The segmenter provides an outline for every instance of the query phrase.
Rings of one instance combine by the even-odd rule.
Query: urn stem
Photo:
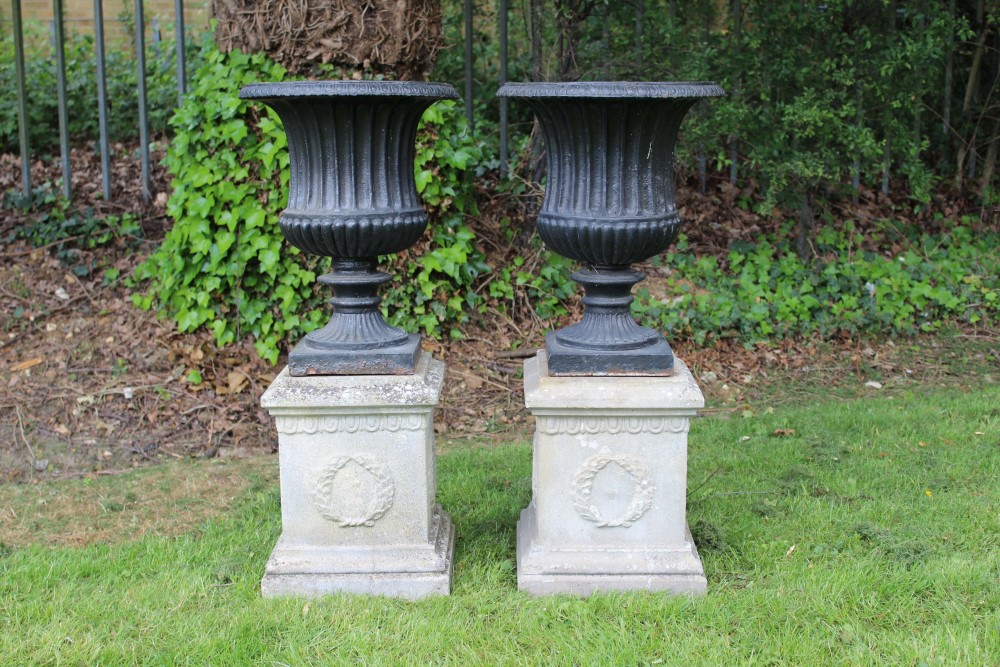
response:
[[[722,88],[708,82],[573,82],[505,84],[497,95],[523,99],[534,111],[544,135],[548,170],[544,199],[537,223],[538,233],[550,250],[588,266],[571,277],[584,287],[584,316],[580,322],[547,335],[548,372],[554,375],[670,375],[673,370],[673,353],[660,333],[636,323],[630,314],[631,288],[646,277],[629,266],[663,252],[676,240],[681,226],[674,195],[674,147],[683,116],[701,98],[722,96]]]
[[[423,111],[436,100],[457,97],[453,88],[446,84],[392,81],[307,81],[253,84],[240,90],[240,98],[261,101],[273,108],[283,121],[289,148],[289,201],[278,222],[287,241],[304,252],[333,258],[333,270],[318,280],[332,288],[333,316],[325,326],[308,334],[289,354],[290,375],[413,374],[420,351],[420,336],[386,324],[380,310],[379,287],[392,278],[376,269],[377,257],[402,251],[416,243],[429,223],[416,191],[413,167],[416,131]]]

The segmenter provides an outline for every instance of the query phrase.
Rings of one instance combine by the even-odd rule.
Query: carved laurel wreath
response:
[[[373,526],[393,505],[395,490],[394,482],[388,469],[383,463],[363,455],[357,455],[352,457],[340,457],[332,461],[318,477],[312,493],[315,507],[324,518],[336,522],[342,527]],[[333,486],[336,476],[348,463],[352,461],[371,474],[375,480],[377,487],[367,506],[367,513],[363,516],[341,516],[336,506]]]
[[[655,489],[651,475],[647,467],[635,460],[624,456],[595,455],[587,459],[577,471],[575,479],[574,500],[574,508],[583,519],[597,523],[598,527],[629,527],[642,516],[652,505]],[[634,479],[634,488],[631,500],[621,516],[605,519],[597,507],[590,502],[593,483],[597,474],[613,462],[620,466]]]

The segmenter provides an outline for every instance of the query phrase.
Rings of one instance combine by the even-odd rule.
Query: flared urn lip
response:
[[[579,99],[685,99],[722,97],[726,94],[723,88],[715,82],[701,81],[679,82],[647,82],[605,81],[583,82],[549,82],[507,83],[497,91],[496,96],[506,98],[556,98]]]
[[[264,82],[249,84],[239,91],[239,99],[265,101],[269,99],[294,98],[329,98],[376,97],[430,99],[434,100],[447,99],[458,99],[458,94],[450,84],[430,82],[396,81],[316,81]]]

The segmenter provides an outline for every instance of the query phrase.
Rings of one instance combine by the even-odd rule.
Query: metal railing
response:
[[[53,0],[53,16],[52,29],[56,55],[56,72],[59,132],[63,195],[69,200],[72,196],[69,125],[67,94],[63,0]],[[148,103],[146,91],[146,68],[145,25],[143,0],[134,0],[135,40],[137,79],[139,147],[141,166],[141,191],[146,202],[151,198],[150,147],[148,124]],[[103,0],[94,0],[94,35],[99,124],[99,146],[101,161],[103,198],[108,200],[111,196],[110,144],[108,128],[108,97],[106,70]],[[24,30],[20,0],[12,0],[15,72],[18,100],[19,137],[22,171],[22,186],[24,198],[30,203],[32,194],[28,124],[26,73],[24,59]],[[174,0],[174,17],[176,29],[176,74],[179,106],[186,91],[184,8],[183,0]]]

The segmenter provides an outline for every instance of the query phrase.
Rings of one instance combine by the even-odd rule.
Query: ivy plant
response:
[[[209,41],[203,47],[203,64],[193,78],[194,84],[170,123],[175,136],[166,157],[173,188],[166,210],[175,223],[160,247],[138,269],[134,277],[149,283],[146,291],[133,297],[136,303],[173,319],[183,333],[208,326],[221,346],[249,333],[260,356],[276,363],[282,343],[320,326],[330,316],[322,301],[327,294],[314,288],[317,274],[328,265],[328,260],[305,256],[284,241],[277,221],[288,190],[288,151],[280,120],[273,112],[238,99],[240,87],[258,81],[280,82],[288,78],[285,70],[262,54],[222,53]],[[417,185],[431,213],[429,242],[416,259],[408,252],[389,259],[396,264],[396,283],[386,290],[384,307],[392,322],[436,336],[452,331],[444,323],[461,323],[478,301],[472,283],[487,268],[465,218],[477,214],[468,168],[481,158],[481,150],[465,129],[463,116],[452,101],[429,108],[419,132],[415,171]]]

